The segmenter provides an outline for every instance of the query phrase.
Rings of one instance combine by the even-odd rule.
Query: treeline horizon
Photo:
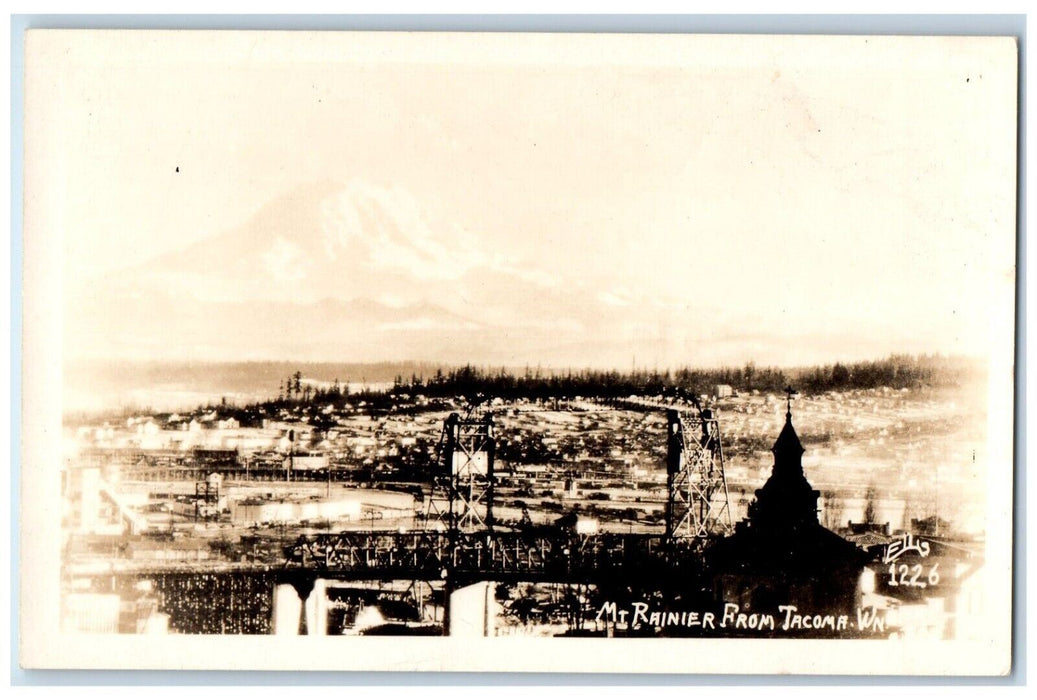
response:
[[[957,386],[980,375],[983,369],[978,361],[966,358],[935,355],[893,355],[881,360],[787,368],[768,366],[759,367],[751,362],[739,367],[724,367],[707,369],[684,367],[674,370],[564,370],[526,367],[518,371],[507,367],[491,368],[472,365],[450,368],[438,367],[428,373],[396,374],[388,392],[363,392],[351,394],[423,395],[432,399],[457,396],[512,399],[599,398],[621,398],[631,395],[714,395],[717,386],[726,385],[736,392],[781,392],[788,386],[803,394],[887,387],[893,389]],[[331,387],[314,387],[306,384],[301,369],[281,381],[277,402],[323,401],[348,395],[346,388],[336,377]]]
[[[807,375],[815,386],[830,382],[840,386],[855,382],[874,383],[874,375],[889,376],[890,381],[899,381],[919,368],[932,370],[932,379],[939,379],[938,375],[953,376],[980,366],[979,359],[961,356],[893,354],[883,359],[852,362],[838,362],[806,366],[758,365],[753,361],[716,367],[636,368],[628,370],[593,367],[565,367],[524,365],[456,364],[421,361],[349,362],[305,362],[253,360],[244,361],[88,360],[73,361],[68,370],[89,375],[93,380],[119,379],[145,385],[178,382],[201,390],[207,384],[215,387],[213,392],[258,389],[257,382],[273,393],[277,383],[300,374],[302,379],[330,384],[411,384],[415,378],[426,383],[438,377],[475,373],[483,377],[513,376],[522,380],[579,377],[616,377],[633,379],[639,384],[645,379],[669,381],[701,375],[727,377],[729,384],[745,380],[747,367],[761,382],[769,374],[798,380]],[[896,374],[905,369],[908,375]]]
[[[397,398],[406,395],[443,399],[455,397],[546,400],[573,398],[621,399],[631,395],[685,397],[714,394],[716,386],[726,384],[739,393],[754,391],[780,393],[789,385],[801,394],[879,388],[953,387],[983,378],[984,364],[974,357],[926,355],[894,355],[878,360],[795,367],[759,366],[752,362],[737,366],[710,368],[683,367],[674,370],[636,369],[626,371],[593,369],[567,370],[538,367],[441,366],[434,363],[387,362],[375,364],[263,362],[222,363],[214,370],[206,363],[181,362],[173,376],[156,361],[125,368],[120,379],[136,386],[182,380],[211,395],[212,400],[178,408],[175,412],[187,413],[212,410],[251,422],[273,410],[299,405],[313,406],[360,400],[387,410]],[[154,410],[143,402],[89,412],[67,412],[63,418],[67,424],[86,423],[98,417],[124,417],[144,413],[157,414],[174,412],[170,409]],[[246,401],[226,401],[236,388],[252,394]],[[350,390],[350,384],[383,384],[385,387]],[[357,371],[339,375],[340,369]]]

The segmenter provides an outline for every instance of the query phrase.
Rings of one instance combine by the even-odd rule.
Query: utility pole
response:
[[[289,457],[286,469],[286,481],[291,482],[292,471],[294,470],[294,429],[290,429],[288,434],[289,440]]]

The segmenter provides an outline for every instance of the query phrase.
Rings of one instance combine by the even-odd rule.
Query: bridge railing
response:
[[[303,536],[287,550],[286,568],[329,573],[378,576],[399,573],[436,578],[449,574],[465,578],[500,575],[569,580],[592,580],[599,577],[648,575],[682,568],[697,561],[696,550],[656,535],[614,534],[578,535],[569,532],[539,533],[485,531],[472,533],[421,532],[411,533],[344,532]]]
[[[447,560],[449,545],[446,535],[438,533],[331,533],[300,537],[287,551],[289,566],[318,570],[345,571],[369,571],[405,569],[437,571],[443,567]]]

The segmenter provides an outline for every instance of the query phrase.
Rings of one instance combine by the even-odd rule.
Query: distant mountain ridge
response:
[[[780,319],[744,312],[737,316],[723,309],[723,290],[697,291],[690,270],[687,300],[657,300],[616,280],[570,277],[563,283],[533,261],[510,260],[470,233],[446,226],[433,229],[412,197],[404,190],[354,182],[345,184],[325,182],[299,188],[267,204],[239,226],[142,264],[67,288],[64,337],[65,359],[178,360],[203,361],[267,360],[367,362],[417,360],[454,365],[469,363],[518,366],[525,364],[584,367],[670,366],[755,360],[772,363],[824,361],[833,337],[844,347],[856,341],[860,358],[894,352],[928,352],[923,337],[905,330],[901,337],[865,335],[848,320],[846,328],[790,328]]]
[[[359,361],[422,358],[443,362],[536,359],[560,343],[613,342],[644,310],[622,307],[587,288],[557,286],[539,270],[505,263],[483,250],[479,240],[459,231],[433,231],[421,216],[420,207],[405,191],[355,183],[322,183],[293,191],[266,205],[241,225],[145,263],[89,282],[70,296],[67,311],[70,356],[217,360],[286,358],[309,360],[346,358]]]

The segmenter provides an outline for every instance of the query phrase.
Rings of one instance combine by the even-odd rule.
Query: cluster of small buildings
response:
[[[301,505],[212,503],[190,493],[166,500],[167,508],[156,511],[156,503],[133,503],[141,491],[123,487],[130,482],[162,481],[200,483],[217,473],[229,483],[277,482],[370,485],[427,484],[438,467],[440,431],[447,413],[458,404],[419,397],[394,397],[391,408],[333,404],[318,408],[319,426],[307,417],[314,407],[285,406],[253,425],[245,426],[220,408],[188,414],[139,415],[120,422],[72,429],[65,493],[95,492],[101,515],[92,528],[152,529],[172,514],[180,518],[210,520],[253,509],[274,514],[256,522],[357,517],[348,509],[332,514],[310,513]],[[662,412],[624,409],[576,399],[561,407],[548,402],[494,400],[487,406],[497,417],[496,467],[498,496],[504,504],[519,508],[634,510],[649,515],[665,500],[666,422]],[[956,432],[960,410],[946,402],[916,398],[907,391],[877,390],[799,397],[794,404],[807,430],[802,439],[811,449],[805,460],[821,492],[824,522],[834,528],[863,515],[867,488],[875,483],[895,485],[879,501],[880,516],[902,528],[912,518],[929,516],[928,486],[939,480],[945,510],[953,498],[953,486],[960,475],[963,450]],[[713,401],[719,412],[732,512],[741,517],[751,499],[750,489],[767,477],[770,467],[765,436],[779,431],[785,398],[753,391],[738,396],[728,385],[716,386]],[[945,425],[953,439],[919,432],[919,426]],[[65,517],[81,510],[82,501],[72,497]],[[96,480],[101,486],[83,489],[83,480]]]

